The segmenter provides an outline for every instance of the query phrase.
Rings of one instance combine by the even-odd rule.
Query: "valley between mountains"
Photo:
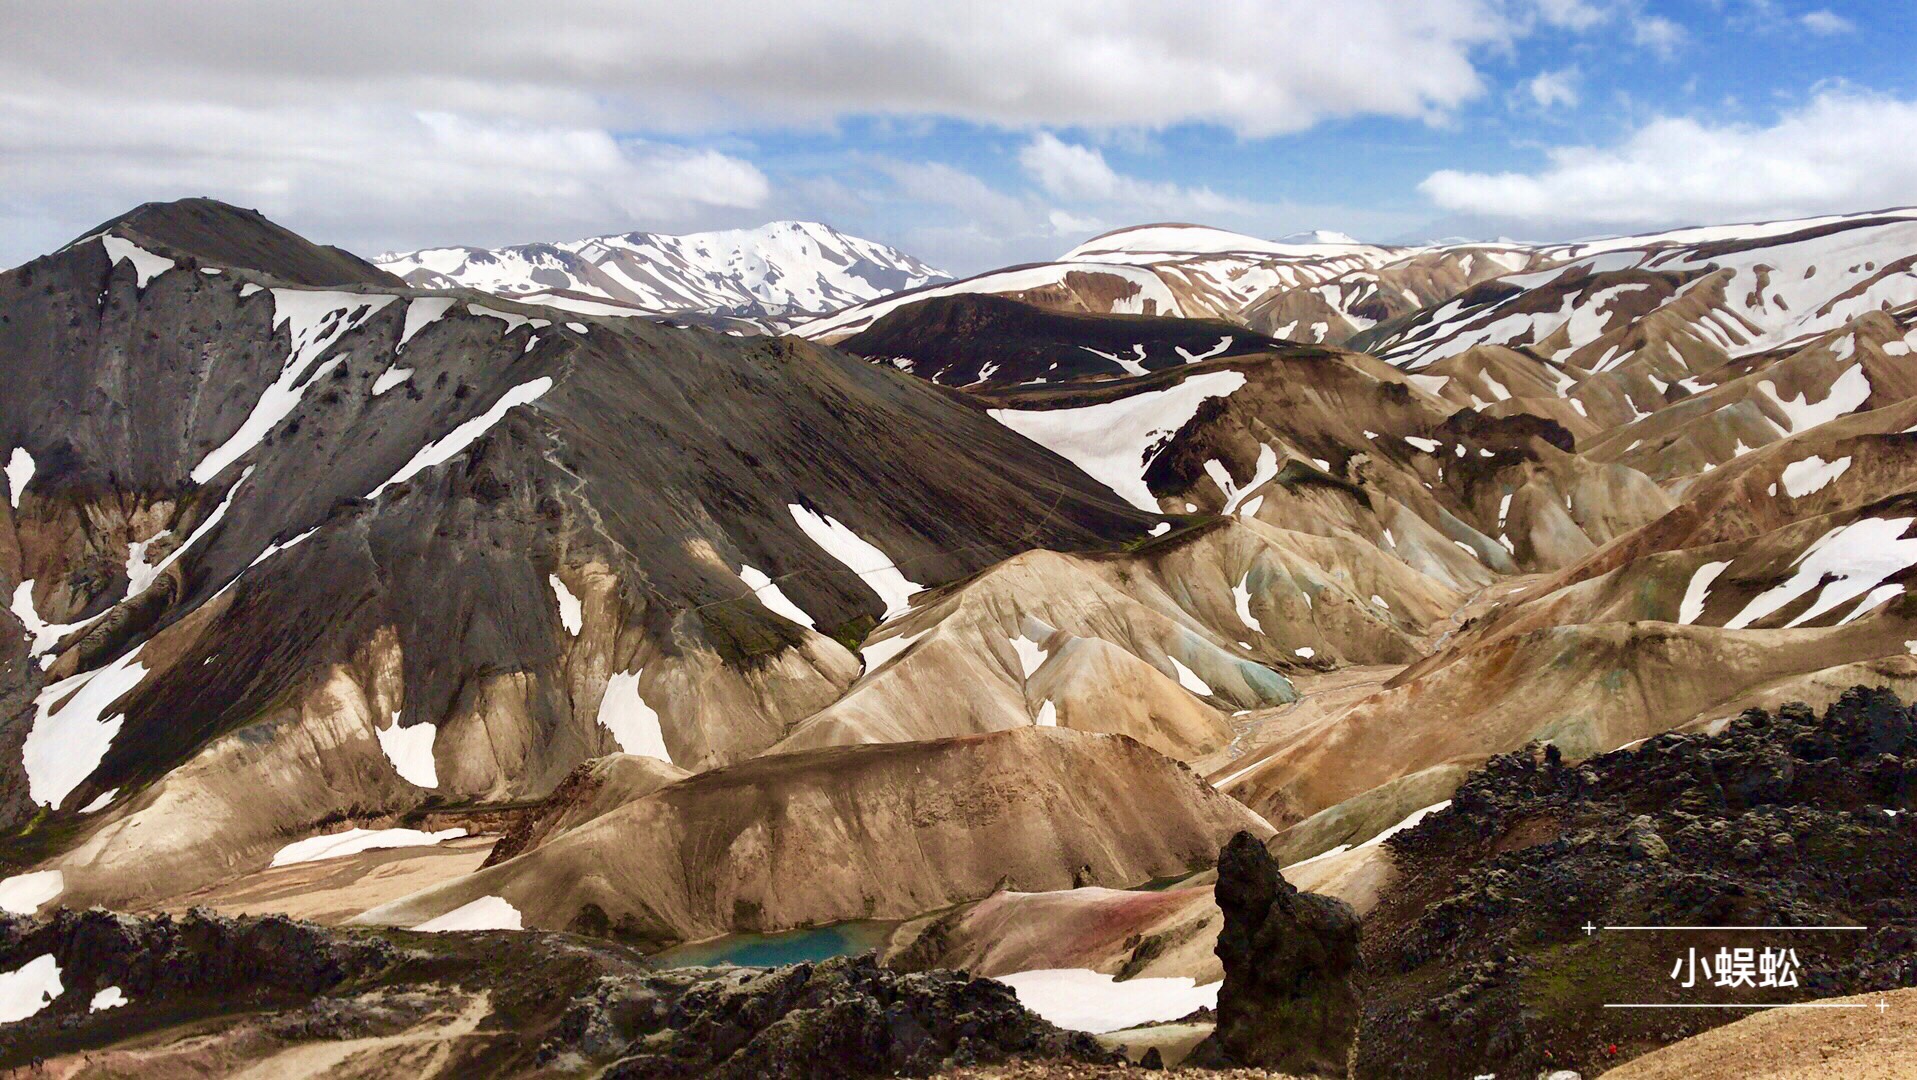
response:
[[[1644,956],[1575,952],[1587,916],[1689,918],[1734,895],[1741,914],[1867,922],[1871,939],[1805,983],[1797,1001],[1917,987],[1907,856],[1917,840],[1917,597],[1917,209],[1565,243],[1372,246],[1334,235],[1274,242],[1184,223],[1117,230],[1045,262],[955,280],[902,252],[805,222],[748,231],[359,256],[311,242],[250,211],[203,199],[141,206],[0,278],[0,1064],[37,1076],[342,1075],[831,1076],[978,1068],[1119,1070],[1116,1048],[1175,1061],[1224,1021],[1220,850],[1248,835],[1298,888],[1348,904],[1366,951],[1350,1068],[1363,1077],[1676,1069],[1738,1039],[1729,1017],[1608,1026],[1590,980]],[[1830,853],[1867,843],[1869,866]]]

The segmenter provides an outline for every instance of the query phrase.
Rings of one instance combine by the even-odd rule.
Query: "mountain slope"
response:
[[[1051,311],[991,294],[954,294],[897,306],[863,331],[838,343],[844,350],[946,385],[1068,382],[1078,378],[1138,374],[1218,356],[1232,356],[1285,347],[1281,343],[1223,321],[1162,318],[1145,315],[1099,315]]]
[[[779,221],[754,229],[675,235],[637,232],[569,241],[490,249],[458,247],[385,254],[377,260],[381,267],[422,288],[466,287],[515,299],[600,314],[711,315],[758,318],[826,312],[944,278],[945,274],[898,250],[811,222]]]
[[[921,587],[960,578],[1029,547],[1094,548],[1142,536],[1155,519],[1119,502],[1072,466],[928,383],[798,341],[739,340],[625,319],[553,322],[540,309],[392,286],[294,289],[123,225],[0,277],[0,377],[10,386],[0,439],[26,467],[0,515],[0,579],[19,630],[2,635],[6,819],[62,862],[68,896],[115,900],[228,872],[340,813],[541,796],[580,761],[622,748],[697,769],[753,755],[840,693],[861,671],[849,645]],[[238,237],[255,224],[235,213],[223,228]]]

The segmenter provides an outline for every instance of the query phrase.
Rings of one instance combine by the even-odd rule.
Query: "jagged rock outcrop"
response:
[[[1203,1067],[1254,1066],[1297,1075],[1342,1077],[1360,1019],[1359,997],[1354,981],[1359,965],[1359,920],[1350,906],[1334,898],[1300,892],[1286,881],[1265,843],[1248,833],[1238,833],[1220,855],[1216,896],[1225,919],[1216,948],[1225,970],[1215,1033],[1193,1050],[1186,1063]]]

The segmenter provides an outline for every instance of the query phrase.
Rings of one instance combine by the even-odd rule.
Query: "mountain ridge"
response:
[[[464,286],[522,300],[596,314],[701,315],[760,320],[820,313],[946,277],[942,272],[892,247],[843,233],[817,221],[779,220],[754,228],[675,234],[638,231],[493,248],[446,247],[384,253],[373,261],[414,285],[428,287]]]

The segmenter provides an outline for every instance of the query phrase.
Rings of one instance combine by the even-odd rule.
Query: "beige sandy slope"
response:
[[[1435,670],[1410,678],[1271,748],[1225,789],[1260,807],[1279,825],[1290,824],[1394,780],[1437,766],[1471,765],[1535,739],[1555,742],[1572,758],[1591,755],[1700,719],[1717,718],[1750,688],[1822,671],[1856,650],[1877,651],[1900,689],[1917,677],[1917,656],[1885,656],[1900,628],[1865,619],[1842,628],[1783,631],[1737,630],[1649,622],[1591,624],[1530,630],[1466,651]]]
[[[1223,714],[1277,704],[1292,696],[1284,675],[1312,671],[1327,662],[1405,661],[1417,656],[1422,635],[1457,604],[1457,593],[1357,537],[1313,535],[1274,527],[1262,521],[1229,520],[1126,554],[1096,557],[1030,551],[931,597],[874,633],[865,650],[873,669],[843,698],[802,722],[778,749],[929,738],[1023,726],[1043,717],[1062,726],[1128,734],[1171,756],[1189,759],[1219,750],[1232,735]]]
[[[1241,805],[1217,793],[1187,769],[1130,739],[1027,726],[1006,732],[925,743],[872,745],[773,755],[689,778],[604,815],[518,858],[369,911],[365,923],[412,926],[487,896],[504,897],[532,928],[599,928],[642,942],[670,943],[744,931],[769,931],[853,919],[900,919],[989,895],[998,888],[1045,891],[1090,884],[1127,887],[1205,867],[1228,836],[1244,828],[1268,836],[1271,828]]]
[[[1721,1077],[1742,1080],[1903,1080],[1917,1074],[1917,990],[1908,989],[1831,1000],[1827,1003],[1870,1006],[1865,1008],[1768,1010],[1665,1047],[1602,1074],[1608,1080],[1703,1080]]]
[[[344,922],[371,907],[471,873],[481,867],[498,836],[478,835],[446,841],[433,846],[374,850],[344,857],[263,869],[205,888],[166,899],[158,908],[178,912],[201,906],[229,915],[276,913],[329,925]]]
[[[1080,968],[1126,978],[1185,976],[1206,984],[1224,977],[1214,949],[1221,921],[1207,873],[1192,884],[1158,891],[1118,890],[1092,887],[1051,892],[1001,892],[962,908],[906,923],[893,936],[883,957],[888,966],[912,970],[942,967],[962,968],[981,975],[998,975],[1030,970]]]

